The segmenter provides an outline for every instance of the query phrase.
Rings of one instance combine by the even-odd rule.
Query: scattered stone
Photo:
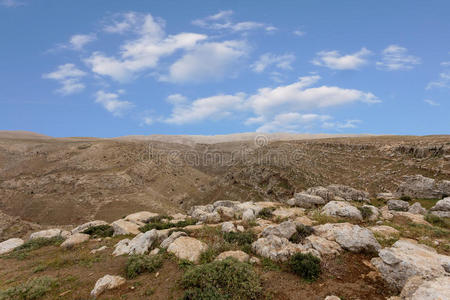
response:
[[[255,218],[255,214],[253,210],[252,209],[248,209],[244,211],[242,215],[242,220],[247,222],[250,221],[254,220]]]
[[[53,238],[60,237],[65,239],[68,238],[71,234],[70,232],[59,229],[47,229],[49,230],[45,230],[37,232],[31,234],[29,239],[31,240],[39,238]]]
[[[353,219],[362,220],[362,216],[360,211],[355,207],[346,202],[340,201],[329,201],[322,209],[322,213],[328,216],[340,217]]]
[[[375,234],[375,233],[385,238],[388,238],[393,236],[397,236],[401,233],[398,230],[392,227],[384,225],[379,225],[381,226],[374,226],[367,228]]]
[[[335,224],[329,223],[324,225],[314,226],[315,234],[327,239],[331,241],[335,241],[343,248],[349,251],[354,252],[377,252],[381,247],[373,235],[371,231],[365,228],[361,227],[357,225],[353,225],[349,223],[339,223]]]
[[[148,255],[153,256],[159,254],[160,251],[162,251],[158,248],[156,248],[154,249],[148,253],[150,254]]]
[[[377,269],[388,284],[395,290],[400,291],[411,276],[420,276],[426,279],[429,279],[446,275],[443,265],[450,263],[450,257],[438,254],[433,248],[420,244],[413,240],[400,239],[392,247],[383,249],[379,251],[379,257],[371,259],[371,262]]]
[[[447,197],[443,199],[438,201],[431,209],[431,213],[437,216],[441,217],[445,217],[450,218],[450,197]]]
[[[135,223],[139,225],[143,223],[148,223],[151,218],[159,216],[158,215],[158,214],[146,211],[140,211],[142,212],[137,212],[129,215],[125,217],[125,220],[131,222]]]
[[[109,290],[114,289],[124,284],[125,284],[126,280],[123,278],[119,276],[105,275],[105,276],[99,279],[96,283],[94,288],[91,292],[91,297],[96,298],[102,293],[106,290]]]
[[[415,276],[408,279],[400,295],[401,298],[407,300],[437,300],[450,299],[450,277],[448,276],[438,277],[434,279],[428,280],[423,279],[419,276]]]
[[[305,214],[305,210],[301,208],[297,207],[293,207],[289,208],[279,207],[281,208],[278,208],[272,212],[275,217],[278,217],[282,219],[285,218],[290,218],[298,216],[301,216]]]
[[[252,243],[252,248],[255,253],[259,255],[270,259],[275,261],[279,261],[283,262],[288,260],[290,256],[296,253],[304,250],[302,245],[290,243],[288,239],[276,236],[277,235],[269,235],[266,237],[260,238],[256,241]]]
[[[2,255],[10,252],[24,244],[24,240],[17,238],[12,238],[0,243],[0,255]]]
[[[75,233],[66,239],[60,246],[60,247],[65,248],[71,248],[76,245],[79,244],[89,241],[90,235],[81,233]]]
[[[192,262],[198,262],[200,255],[208,249],[208,246],[204,243],[194,238],[182,236],[178,238],[168,247],[167,251],[173,254],[180,259],[184,259],[188,260]]]
[[[333,256],[338,255],[342,252],[342,248],[336,242],[328,240],[319,236],[313,235],[309,235],[311,236],[306,237],[304,243],[303,241],[303,245],[308,249],[309,248],[315,249],[320,255],[320,257],[327,256]]]
[[[381,215],[382,218],[386,220],[391,220],[393,218],[393,214],[390,212],[387,206],[383,206],[379,211],[380,211]]]
[[[418,202],[415,203],[409,207],[408,212],[414,214],[418,214],[425,215],[427,214],[427,210],[421,206],[422,205]]]
[[[296,206],[304,208],[312,208],[325,204],[325,200],[321,197],[320,196],[316,196],[305,193],[295,193],[294,198],[288,199],[287,204],[291,206]]]
[[[114,250],[113,255],[118,256],[126,254],[131,255],[138,254],[142,254],[146,253],[153,243],[155,241],[158,239],[158,234],[157,230],[153,229],[144,233],[139,234],[131,240],[127,239],[122,240],[117,243]]]
[[[222,260],[229,257],[235,258],[237,260],[241,262],[248,262],[250,258],[250,256],[246,253],[242,251],[238,250],[236,251],[229,251],[223,252],[218,255],[215,260],[218,261]]]
[[[408,211],[409,207],[409,203],[405,201],[401,200],[389,200],[387,203],[388,209],[392,211]]]
[[[182,236],[186,236],[188,235],[184,232],[179,231],[177,232],[173,232],[170,236],[165,239],[164,240],[160,245],[160,247],[165,249],[169,247],[171,243],[172,243],[178,238]]]
[[[252,265],[253,264],[259,265],[261,262],[259,258],[255,257],[251,257],[249,261]]]
[[[101,220],[94,220],[96,221],[91,221],[78,226],[71,231],[72,234],[81,233],[90,228],[93,227],[105,225],[110,225],[106,222]]]
[[[336,197],[340,197],[344,199],[346,201],[350,201],[369,202],[369,193],[368,193],[364,191],[358,190],[348,186],[336,184],[331,185],[327,186],[327,189],[334,194],[336,200]]]
[[[139,228],[140,226],[132,222],[127,221],[123,219],[120,219],[115,221],[111,224],[114,230],[114,232],[113,236],[122,235],[130,235],[128,234],[136,235],[140,233]]]
[[[261,235],[262,237],[266,237],[270,235],[274,235],[280,237],[288,239],[297,231],[295,222],[289,220],[276,225],[271,225],[267,227],[262,231]]]
[[[224,232],[236,232],[237,230],[235,226],[232,222],[225,222],[222,224],[221,231]]]
[[[245,230],[245,228],[241,225],[237,225],[239,226],[236,226],[238,232],[244,232]]]
[[[91,250],[90,253],[93,254],[97,254],[95,253],[100,252],[105,250],[109,247],[105,246],[102,246],[102,247],[95,249]]]
[[[224,200],[220,200],[215,202],[214,201],[213,206],[214,208],[223,207],[233,208],[241,203],[238,201]]]

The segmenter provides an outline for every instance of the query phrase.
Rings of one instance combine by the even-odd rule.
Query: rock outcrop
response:
[[[215,260],[218,261],[225,259],[229,257],[233,258],[241,262],[248,262],[250,258],[250,256],[246,253],[242,251],[238,250],[236,251],[229,251],[223,252],[218,255]]]
[[[94,288],[91,292],[91,297],[96,298],[102,293],[106,290],[114,289],[124,284],[125,284],[126,280],[120,276],[106,275],[105,276],[99,279],[96,283]]]
[[[90,228],[99,226],[110,225],[106,222],[101,220],[94,220],[96,221],[91,221],[78,226],[73,229],[72,229],[71,233],[74,234],[78,233],[82,233],[86,230],[90,229]]]
[[[387,203],[389,210],[398,211],[408,211],[409,207],[409,203],[405,201],[401,200],[389,200]]]
[[[133,222],[127,221],[123,219],[120,219],[115,221],[111,224],[114,230],[114,236],[121,235],[130,235],[128,234],[136,235],[140,233],[139,229],[139,225]]]
[[[408,196],[412,198],[439,199],[446,195],[450,195],[450,181],[445,180],[438,183],[435,179],[425,177],[421,175],[413,175],[411,176],[403,176],[404,181],[398,186],[396,193],[399,196]]]
[[[173,242],[170,245],[167,250],[169,252],[173,254],[180,259],[184,259],[193,262],[198,262],[200,255],[208,249],[208,246],[204,243],[194,238],[182,236],[178,238]]]
[[[24,244],[24,241],[22,239],[16,238],[12,238],[0,243],[0,255],[8,253],[19,247]]]
[[[31,234],[29,239],[31,240],[41,238],[61,238],[65,239],[69,237],[71,234],[70,232],[59,229],[47,229],[49,230],[44,230],[36,232]]]
[[[71,248],[76,245],[79,244],[83,243],[88,241],[90,237],[88,234],[79,233],[75,233],[66,239],[60,246],[60,247],[65,248]]]
[[[300,245],[291,243],[288,239],[274,235],[269,235],[265,237],[260,238],[256,241],[252,243],[252,248],[255,253],[259,255],[270,259],[276,261],[282,262],[288,260],[290,256],[305,249]]]
[[[322,212],[324,215],[336,217],[350,218],[353,219],[362,220],[362,216],[360,211],[355,207],[348,203],[343,201],[330,201],[322,208]]]
[[[287,200],[287,204],[291,206],[295,206],[303,208],[313,208],[326,203],[324,199],[322,197],[308,194],[306,193],[295,193],[294,198]]]
[[[419,276],[414,276],[409,279],[405,285],[400,295],[400,298],[406,300],[439,300],[450,299],[450,276],[444,276],[435,278],[430,280],[426,280]]]
[[[145,254],[149,250],[153,243],[158,239],[159,235],[157,230],[153,229],[144,233],[141,233],[134,237],[132,240],[126,239],[120,241],[115,245],[115,249],[113,253],[114,256],[139,254]]]
[[[450,218],[450,197],[447,197],[443,199],[438,201],[431,209],[431,213],[437,216],[441,217],[445,217]]]

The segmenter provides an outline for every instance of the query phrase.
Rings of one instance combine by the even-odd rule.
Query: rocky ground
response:
[[[288,141],[243,141],[218,144],[176,144],[157,141],[111,140],[80,138],[54,139],[43,136],[28,135],[20,139],[8,136],[0,142],[0,299],[228,299],[450,299],[450,271],[450,138],[444,136],[426,137],[367,137]]]

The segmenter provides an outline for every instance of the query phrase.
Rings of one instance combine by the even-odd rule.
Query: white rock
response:
[[[219,206],[213,211],[216,212],[220,215],[222,220],[231,220],[235,218],[236,212],[235,208],[231,207]]]
[[[368,208],[372,212],[370,216],[366,219],[370,221],[375,221],[379,218],[381,214],[378,208],[374,206],[370,205],[363,205],[362,208]]]
[[[96,221],[91,221],[78,226],[71,231],[72,234],[81,233],[90,228],[93,227],[105,225],[110,225],[106,222],[101,220],[94,220]]]
[[[174,242],[170,244],[167,251],[173,254],[180,259],[185,259],[194,262],[198,262],[200,255],[208,249],[208,246],[204,243],[194,238],[181,236],[183,237],[177,238]]]
[[[271,225],[267,227],[262,231],[261,235],[262,237],[266,237],[270,235],[274,235],[280,237],[288,239],[297,231],[296,228],[297,226],[295,222],[289,220],[276,225]]]
[[[300,216],[302,217],[298,217],[293,221],[297,224],[305,225],[306,226],[311,226],[313,225],[313,221],[309,218],[305,216]]]
[[[427,211],[425,208],[423,208],[419,202],[417,202],[415,203],[409,207],[408,212],[414,214],[419,214],[426,215]]]
[[[124,255],[129,253],[129,247],[130,239],[124,239],[120,241],[115,245],[115,249],[112,254],[113,256],[117,256]]]
[[[409,203],[405,201],[401,200],[389,200],[387,203],[389,210],[394,211],[408,211],[409,207]]]
[[[69,237],[71,234],[70,232],[61,230],[62,229],[47,229],[49,230],[45,230],[37,232],[31,234],[29,239],[31,240],[39,238],[53,238],[60,237],[65,239]]]
[[[102,251],[106,250],[108,247],[106,246],[102,246],[102,247],[95,249],[91,250],[90,252],[91,254],[95,254]]]
[[[409,212],[396,211],[392,211],[390,212],[394,215],[392,216],[400,216],[409,219],[409,221],[413,222],[413,223],[431,226],[432,225],[425,220],[423,215],[409,213]]]
[[[269,235],[266,237],[260,238],[256,241],[252,243],[252,248],[255,253],[259,255],[270,259],[276,261],[284,261],[288,260],[290,256],[296,253],[301,252],[305,250],[302,245],[295,244],[291,243],[288,239],[280,237],[273,235]]]
[[[239,226],[236,226],[238,232],[244,232],[245,230],[245,228],[241,225],[237,225]]]
[[[321,257],[326,256],[334,256],[338,255],[342,252],[342,248],[336,242],[328,240],[319,236],[313,235],[309,235],[311,236],[306,237],[304,243],[303,241],[303,245],[307,248],[311,248],[314,249],[319,253]]]
[[[253,210],[252,209],[248,209],[244,211],[242,215],[242,220],[247,222],[250,221],[254,220],[255,218],[255,214]]]
[[[375,233],[378,234],[383,237],[386,238],[399,235],[400,233],[398,230],[392,227],[384,225],[379,225],[381,226],[374,226],[367,228],[371,231],[375,234]]]
[[[120,219],[115,221],[111,224],[114,230],[114,236],[121,235],[130,235],[128,234],[136,235],[140,233],[139,228],[140,226],[132,222],[127,221],[123,219]]]
[[[328,296],[323,300],[342,300],[338,297],[333,295],[329,296]]]
[[[124,284],[125,284],[126,280],[123,278],[119,276],[105,275],[105,276],[99,279],[96,283],[94,288],[91,292],[91,296],[94,298],[98,297],[98,296],[106,290],[114,289]]]
[[[333,184],[326,187],[330,192],[334,194],[335,201],[339,199],[337,198],[341,198],[346,201],[360,201],[369,202],[369,193],[368,193],[364,191],[358,190],[348,186],[337,184]]]
[[[419,276],[409,278],[401,293],[400,298],[407,300],[439,300],[450,299],[450,276],[445,276],[439,277],[429,280],[425,280]]]
[[[284,218],[292,218],[298,216],[303,216],[305,213],[305,209],[297,207],[291,207],[289,208],[281,207],[272,212],[275,217]]]
[[[19,247],[24,244],[24,240],[17,238],[12,238],[0,243],[0,255],[8,253]]]
[[[393,217],[393,215],[389,210],[387,206],[384,206],[380,209],[381,217],[386,220],[391,220]]]
[[[447,197],[443,199],[438,201],[431,209],[433,211],[450,211],[450,197]]]
[[[184,232],[178,231],[180,232],[174,232],[167,238],[162,242],[161,241],[160,247],[165,249],[169,247],[171,243],[172,243],[178,238],[182,236],[186,236],[188,235]]]
[[[147,223],[151,218],[159,216],[158,215],[158,214],[146,211],[140,211],[142,212],[137,212],[129,215],[125,217],[125,220],[128,221],[135,223],[139,223],[139,224],[143,223]]]
[[[250,258],[250,256],[246,253],[242,251],[238,250],[236,251],[229,251],[223,252],[218,255],[215,260],[218,261],[220,261],[224,259],[229,257],[234,258],[239,261],[242,262],[248,262]]]
[[[75,233],[65,240],[60,246],[60,247],[65,248],[71,248],[76,245],[79,244],[89,241],[90,235],[81,233]]]
[[[378,199],[391,200],[395,199],[395,195],[393,193],[389,192],[384,192],[386,193],[378,193],[376,197]]]
[[[225,222],[222,224],[221,231],[224,232],[236,232],[237,230],[235,226],[232,222]]]
[[[250,263],[253,264],[259,265],[261,262],[259,258],[255,257],[251,257],[249,260]]]
[[[125,239],[116,244],[115,249],[113,253],[114,256],[117,256],[126,254],[130,255],[139,254],[143,254],[147,252],[152,245],[154,241],[158,240],[158,233],[156,229],[154,229],[144,233],[140,233],[131,240]]]
[[[391,248],[385,248],[379,251],[379,257],[371,260],[372,264],[378,269],[385,281],[398,291],[402,289],[408,279],[412,276],[419,276],[428,279],[446,275],[446,271],[444,265],[450,263],[450,257],[438,254],[434,249],[411,240],[402,240],[397,241]]]
[[[313,208],[319,205],[321,205],[325,204],[325,200],[322,197],[308,194],[306,193],[296,193],[293,198],[288,200],[287,203],[291,206],[296,206],[304,208]]]
[[[322,208],[322,212],[324,215],[337,217],[350,218],[360,220],[362,220],[361,212],[355,207],[348,203],[343,201],[330,201]]]
[[[160,250],[159,248],[156,248],[154,249],[148,253],[150,254],[148,255],[153,256],[159,254]]]

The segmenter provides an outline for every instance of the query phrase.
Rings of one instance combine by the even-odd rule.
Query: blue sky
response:
[[[133,134],[220,134],[257,131],[264,132],[412,134],[450,134],[450,1],[442,1],[138,1],[0,0],[0,130],[29,130],[53,136],[86,136],[109,137]]]

